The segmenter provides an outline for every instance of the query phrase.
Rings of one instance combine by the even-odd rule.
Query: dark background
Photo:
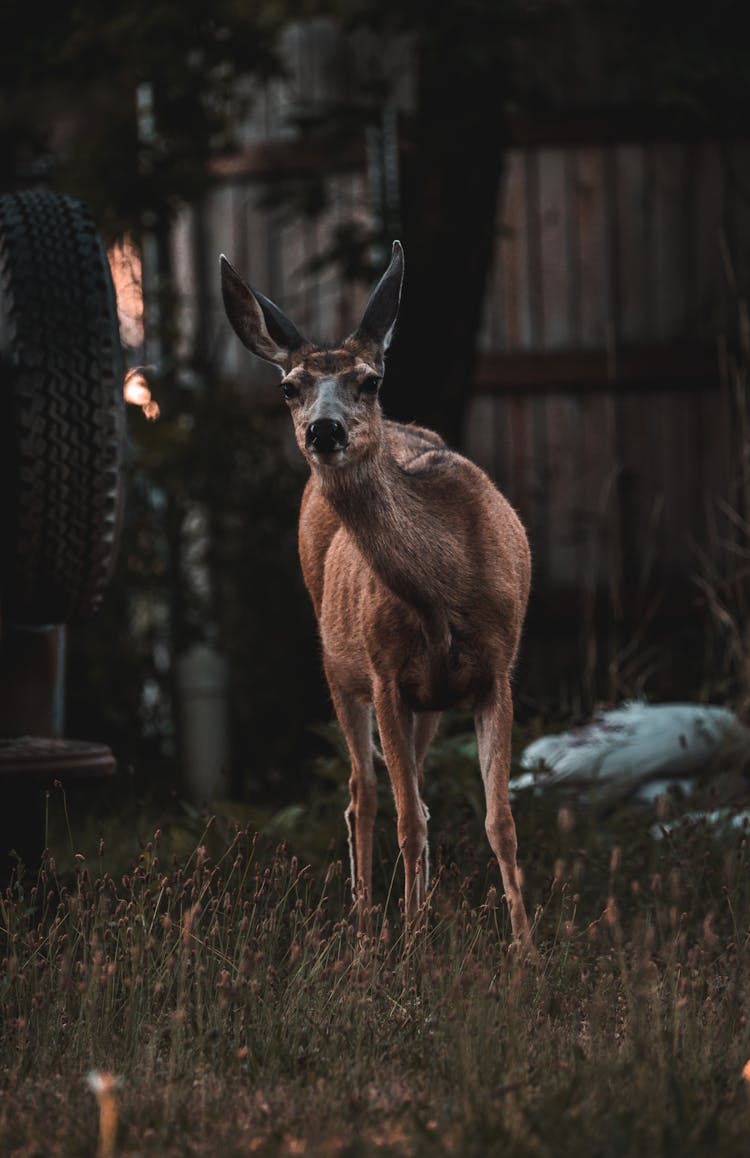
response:
[[[678,3],[524,3],[519,0],[294,5],[281,2],[119,3],[105,14],[93,0],[46,9],[13,1],[6,6],[1,54],[0,162],[3,192],[40,185],[79,197],[91,208],[105,241],[153,239],[156,275],[147,288],[147,341],[157,341],[161,356],[149,375],[162,415],[153,425],[129,407],[129,499],[125,535],[114,579],[96,619],[70,628],[67,733],[108,742],[140,783],[179,783],[179,711],[174,686],[174,661],[192,642],[209,638],[229,659],[233,795],[283,801],[300,798],[311,758],[330,749],[314,728],[332,714],[320,669],[314,623],[296,562],[295,519],[306,470],[293,456],[272,395],[250,396],[212,374],[206,343],[195,342],[188,358],[180,354],[169,239],[178,211],[209,196],[221,166],[238,153],[242,123],[253,102],[241,80],[282,78],[288,66],[279,44],[290,21],[332,16],[341,26],[339,97],[309,110],[303,96],[289,109],[291,163],[263,187],[293,217],[319,215],[325,208],[319,167],[293,158],[362,155],[369,129],[382,133],[393,79],[372,50],[405,36],[411,47],[414,97],[395,125],[401,176],[396,200],[385,189],[367,223],[340,229],[319,264],[359,289],[373,281],[392,237],[402,237],[407,256],[407,292],[388,368],[390,417],[420,420],[461,446],[477,363],[477,343],[497,228],[496,212],[508,148],[528,124],[595,125],[600,139],[615,138],[626,122],[670,136],[744,137],[750,85],[750,53],[741,32],[740,5],[723,0],[694,9]],[[735,698],[743,693],[743,651],[728,664],[726,652],[706,643],[713,626],[709,606],[694,597],[689,622],[648,629],[605,598],[588,625],[592,638],[618,637],[618,646],[670,648],[677,635],[694,637],[693,663],[680,666],[671,689],[656,684],[654,693]],[[557,720],[634,689],[608,679],[606,662],[583,684],[578,677],[581,656],[545,625],[543,609],[532,603],[528,654],[517,675],[517,718]],[[145,136],[137,104],[144,84],[151,94],[154,130]],[[364,40],[376,65],[360,73],[354,48]],[[198,532],[187,525],[196,506],[202,514]]]

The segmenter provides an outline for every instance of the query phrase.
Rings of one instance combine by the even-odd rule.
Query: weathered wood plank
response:
[[[574,589],[579,588],[583,580],[582,548],[586,535],[583,512],[585,500],[584,479],[585,468],[582,455],[580,414],[577,400],[569,396],[552,394],[546,399],[546,447],[547,469],[545,480],[547,572],[545,578],[548,586],[559,586]]]
[[[619,342],[646,342],[652,337],[651,317],[653,313],[646,255],[648,242],[646,214],[647,198],[647,174],[644,150],[640,145],[614,147],[614,167],[615,177],[613,195],[616,202],[609,207],[615,233],[618,280],[612,291],[615,332]]]
[[[531,401],[523,395],[515,395],[510,397],[507,412],[507,424],[510,435],[510,466],[506,493],[511,502],[519,512],[526,526],[530,528],[534,508],[532,491],[534,480],[534,464],[532,458],[533,444],[534,446],[532,425],[533,415]],[[535,572],[539,571],[535,560]]]
[[[605,348],[607,323],[612,319],[612,271],[608,247],[605,160],[603,149],[577,149],[576,156],[575,212],[577,222],[578,258],[580,269],[579,344],[586,348]]]
[[[725,152],[727,183],[727,202],[725,211],[727,219],[727,240],[736,277],[738,294],[747,300],[750,296],[750,149],[743,143],[732,143]]]
[[[612,362],[606,350],[567,350],[541,353],[537,352],[489,353],[480,357],[475,381],[477,391],[493,393],[574,391],[607,390],[614,383],[620,388],[647,393],[662,389],[665,382],[677,382],[687,391],[719,382],[715,348],[712,343],[683,341],[678,343],[624,347],[618,349],[616,359]]]
[[[685,155],[683,146],[665,144],[654,147],[652,153],[653,169],[652,202],[650,209],[653,219],[652,237],[654,258],[653,272],[655,296],[655,336],[662,340],[672,340],[685,332],[686,316],[686,286],[687,266],[685,250]]]
[[[546,349],[557,349],[570,344],[569,309],[568,249],[567,242],[568,213],[565,153],[559,149],[541,149],[538,158],[539,186],[540,269],[541,295],[540,326],[542,347]]]
[[[526,346],[539,349],[544,347],[544,298],[540,175],[540,159],[538,151],[527,151],[524,155],[525,199],[525,233],[526,279],[525,292],[528,305],[528,314],[529,324]]]
[[[482,351],[506,347],[504,322],[505,314],[505,280],[508,272],[503,265],[502,243],[505,226],[504,219],[505,191],[502,187],[498,197],[496,212],[496,230],[492,266],[488,277],[478,339],[478,348]]]
[[[533,341],[531,313],[532,297],[529,286],[530,259],[529,254],[529,213],[527,159],[525,153],[513,151],[509,156],[503,184],[503,203],[497,261],[498,276],[503,282],[502,302],[498,304],[498,326],[502,349],[513,350],[532,347]]]
[[[726,323],[726,281],[721,254],[720,240],[725,182],[724,168],[720,148],[714,143],[701,142],[693,145],[690,151],[692,180],[694,185],[693,216],[688,232],[694,249],[693,264],[692,299],[688,304],[688,322],[693,333],[710,341]]]

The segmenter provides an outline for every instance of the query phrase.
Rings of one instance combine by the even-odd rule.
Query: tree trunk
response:
[[[406,260],[405,287],[397,330],[389,357],[385,404],[389,417],[418,422],[438,430],[453,447],[461,444],[465,413],[471,395],[484,298],[495,249],[496,215],[506,140],[503,79],[507,72],[500,58],[506,55],[495,28],[483,41],[483,21],[475,21],[469,33],[448,17],[418,45],[418,90],[415,123],[402,160],[402,221]]]

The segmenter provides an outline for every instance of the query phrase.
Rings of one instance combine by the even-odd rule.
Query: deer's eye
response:
[[[299,389],[293,382],[287,381],[283,381],[281,384],[284,398],[288,401],[297,397],[299,393]]]
[[[360,385],[360,392],[366,394],[373,395],[377,393],[381,380],[377,375],[370,375],[364,379]]]

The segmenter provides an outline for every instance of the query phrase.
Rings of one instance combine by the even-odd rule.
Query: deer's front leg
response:
[[[424,761],[430,745],[440,723],[441,713],[437,712],[423,712],[414,714],[414,743],[418,782],[418,788],[426,823],[430,818],[429,812],[423,798],[424,784]],[[425,891],[429,888],[430,880],[429,846],[426,838],[422,861],[422,873],[423,887]]]
[[[521,890],[520,874],[516,859],[517,841],[515,824],[510,807],[508,788],[510,770],[511,738],[513,711],[510,685],[507,679],[499,682],[494,702],[476,715],[476,728],[480,763],[485,790],[487,810],[485,827],[489,842],[499,862],[505,895],[509,905],[513,938],[516,943],[533,952],[532,940]]]
[[[372,869],[373,833],[377,807],[377,788],[372,737],[372,711],[370,706],[362,703],[342,691],[329,676],[329,685],[338,721],[348,745],[351,770],[349,782],[350,801],[345,813],[349,839],[352,891],[354,900],[358,908],[358,923],[361,929],[365,922],[365,913],[372,903]]]
[[[425,863],[427,840],[427,810],[421,797],[414,736],[414,714],[404,705],[397,687],[384,683],[376,686],[374,697],[375,712],[385,761],[393,790],[397,814],[398,841],[403,858],[405,874],[405,917],[408,926],[414,923],[425,897]]]

